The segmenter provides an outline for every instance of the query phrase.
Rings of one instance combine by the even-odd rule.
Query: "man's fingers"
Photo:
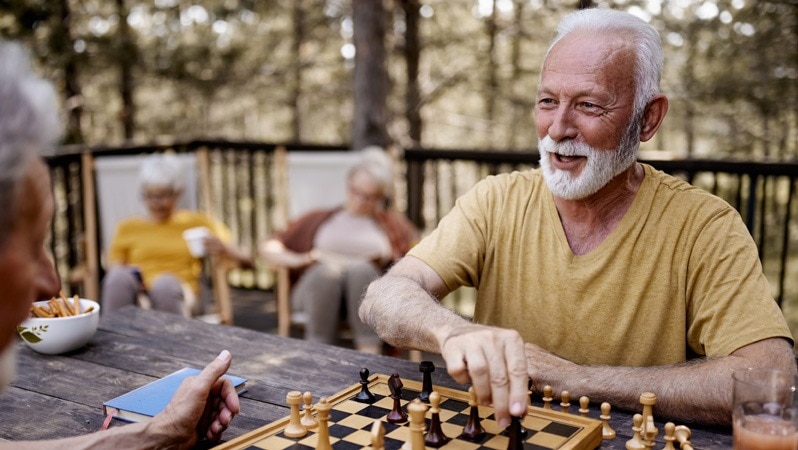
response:
[[[526,414],[529,401],[528,391],[529,383],[529,376],[527,371],[526,356],[524,349],[524,344],[522,338],[518,335],[515,344],[505,347],[505,357],[509,381],[509,413],[514,416],[520,417]]]
[[[203,389],[210,389],[222,375],[224,375],[229,368],[231,363],[231,355],[228,350],[224,350],[197,375],[196,380]]]

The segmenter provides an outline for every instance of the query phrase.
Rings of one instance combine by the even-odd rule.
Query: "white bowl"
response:
[[[48,318],[30,317],[23,321],[17,328],[18,333],[22,339],[31,349],[44,354],[57,354],[69,352],[83,347],[94,335],[98,327],[100,306],[97,302],[80,298],[81,311],[93,307],[92,311],[74,316]],[[47,306],[47,301],[33,302],[38,306]]]

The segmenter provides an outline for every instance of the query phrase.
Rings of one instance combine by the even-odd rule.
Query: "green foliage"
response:
[[[218,137],[341,144],[349,142],[352,123],[352,59],[346,50],[352,42],[352,10],[349,0],[206,0],[198,3],[173,0],[86,0],[80,1],[0,0],[0,36],[24,42],[35,53],[44,73],[64,89],[68,63],[75,65],[82,96],[65,100],[66,109],[81,105],[83,134],[87,143],[113,145],[122,141],[120,74],[123,67],[131,69],[135,107],[135,140],[146,142],[163,135],[181,138]],[[682,154],[791,158],[798,154],[798,4],[793,0],[594,0],[597,6],[625,9],[644,17],[661,31],[666,52],[666,71],[662,87],[672,100],[669,116],[653,147]],[[540,63],[557,20],[577,7],[577,0],[422,0],[419,39],[422,46],[418,82],[421,93],[422,145],[443,147],[526,148],[535,146],[533,106]],[[392,23],[386,37],[387,65],[391,80],[389,132],[398,144],[406,143],[404,46],[404,17],[396,2],[384,2],[391,7]],[[127,16],[128,36],[123,35],[122,18]],[[68,21],[61,20],[68,6]]]

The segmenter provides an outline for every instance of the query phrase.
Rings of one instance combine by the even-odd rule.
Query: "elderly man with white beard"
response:
[[[61,132],[52,85],[31,73],[27,56],[19,46],[0,40],[0,164],[0,285],[2,312],[0,316],[0,350],[2,354],[0,389],[6,387],[14,377],[14,353],[16,346],[16,327],[28,314],[33,301],[52,297],[59,289],[59,282],[45,244],[54,207],[49,171],[39,155],[53,145]],[[0,441],[0,448],[27,449],[113,449],[192,448],[201,438],[217,442],[240,408],[238,397],[229,379],[222,377],[232,363],[230,353],[224,349],[200,374],[184,381],[164,411],[146,423],[136,423],[86,435],[46,441],[18,442]]]
[[[584,395],[629,410],[639,410],[640,393],[651,391],[657,395],[656,415],[684,422],[730,424],[732,370],[750,367],[771,367],[796,372],[791,333],[763,275],[757,249],[738,213],[724,201],[635,160],[639,143],[653,138],[668,109],[668,99],[658,91],[663,59],[659,33],[644,21],[620,11],[592,9],[575,12],[564,18],[544,60],[536,101],[536,121],[541,169],[490,176],[462,196],[434,230],[388,272],[370,285],[359,311],[361,318],[391,345],[442,353],[449,373],[460,383],[472,382],[481,404],[493,403],[500,426],[526,411],[528,380],[537,393],[547,384],[557,393],[567,389],[573,398]],[[474,320],[466,320],[439,304],[440,299],[461,285],[478,289]]]

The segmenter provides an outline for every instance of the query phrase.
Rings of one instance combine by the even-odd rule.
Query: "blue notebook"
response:
[[[179,386],[185,378],[199,374],[201,369],[189,368],[184,368],[164,377],[156,380],[127,393],[108,401],[103,404],[103,410],[106,415],[112,415],[117,418],[132,422],[146,421],[163,410],[169,402]],[[243,393],[246,389],[246,379],[229,375],[224,375],[231,380],[238,394]]]

